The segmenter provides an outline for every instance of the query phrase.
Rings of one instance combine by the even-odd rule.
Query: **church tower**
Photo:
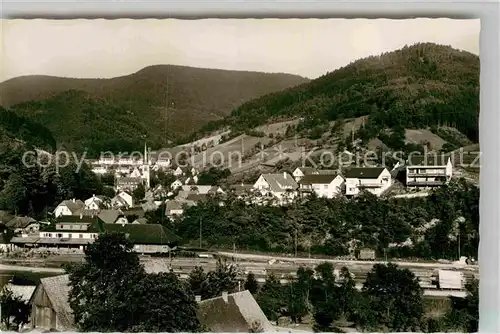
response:
[[[145,180],[145,184],[147,190],[148,189],[150,188],[150,169],[146,142],[145,141],[144,150],[143,162],[142,171],[142,176]]]

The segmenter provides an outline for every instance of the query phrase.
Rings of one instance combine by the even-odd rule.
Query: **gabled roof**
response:
[[[339,175],[326,174],[324,175],[319,174],[315,175],[306,175],[297,183],[306,185],[315,184],[329,184]]]
[[[71,212],[75,212],[77,210],[85,207],[85,206],[84,202],[78,199],[79,200],[65,200],[61,202],[58,206],[66,206]]]
[[[133,207],[126,210],[122,210],[123,214],[123,215],[128,216],[135,215],[141,218],[144,217],[145,211],[140,207]]]
[[[86,209],[79,209],[72,213],[74,214],[71,215],[77,216],[81,215],[86,216],[94,216],[99,214],[100,210]]]
[[[189,207],[190,206],[192,206],[196,204],[194,201],[190,200],[171,200],[166,202],[166,209],[164,209],[168,212],[172,210],[178,210],[182,209],[185,205]]]
[[[450,157],[445,155],[436,155],[431,154],[427,155],[420,155],[410,156],[407,160],[407,165],[410,166],[446,166]]]
[[[141,205],[141,208],[145,211],[153,211],[157,209],[158,207],[155,203],[151,201],[147,201]]]
[[[316,174],[319,172],[313,167],[299,167],[295,169],[297,169],[301,171],[304,175],[309,175]]]
[[[70,293],[69,279],[69,275],[59,275],[40,279],[40,283],[39,287],[42,286],[48,297],[52,305],[53,309],[56,313],[58,322],[62,329],[67,331],[76,330],[72,310],[69,304],[69,291]]]
[[[163,226],[159,224],[99,224],[95,227],[98,227],[99,232],[120,232],[125,233],[134,244],[151,244],[164,245],[176,243],[180,240],[175,234],[168,230]]]
[[[5,226],[12,229],[19,228],[23,229],[27,227],[31,224],[37,222],[36,220],[30,217],[22,216],[17,216],[19,217],[15,217],[6,223]]]
[[[384,167],[355,167],[357,168],[352,168],[346,171],[345,174],[345,178],[371,179],[371,178],[375,179],[379,177],[380,175],[385,169]]]
[[[202,326],[206,327],[210,332],[244,332],[249,333],[254,323],[258,323],[263,332],[275,332],[275,329],[266,317],[262,310],[259,306],[250,292],[246,290],[244,291],[227,295],[227,303],[222,297],[218,297],[204,300],[198,303],[198,307],[197,316]]]
[[[135,221],[131,223],[133,224],[147,224],[148,220],[145,218],[139,218],[135,220],[133,220]]]
[[[28,285],[20,285],[9,283],[7,285],[6,283],[6,288],[10,290],[13,294],[13,295],[18,297],[22,299],[21,300],[25,302],[29,302],[36,288],[36,286]]]
[[[75,223],[82,223],[91,224],[95,223],[98,219],[97,215],[93,217],[91,216],[78,216],[76,215],[66,216],[63,215],[56,218],[56,224]]]
[[[121,212],[123,211],[110,209],[111,210],[100,210],[102,211],[98,214],[98,218],[107,224],[111,224],[115,222],[118,218],[120,216],[124,214]]]
[[[290,189],[294,190],[298,188],[298,186],[295,180],[290,174],[286,173],[286,178],[283,172],[278,174],[262,174],[263,177],[269,185],[271,191],[276,192],[283,192]]]

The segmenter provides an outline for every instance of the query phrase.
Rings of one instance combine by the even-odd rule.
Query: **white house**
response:
[[[407,187],[430,187],[441,186],[451,181],[453,168],[451,158],[443,155],[438,156],[434,155],[427,155],[411,156],[411,154],[406,163],[406,183]]]
[[[106,174],[108,172],[108,168],[107,165],[95,164],[93,164],[91,169],[93,173],[98,174]]]
[[[69,216],[75,214],[75,212],[86,207],[84,202],[80,200],[73,199],[71,200],[66,200],[62,202],[56,207],[54,211],[54,215],[56,218],[60,216]]]
[[[130,174],[129,177],[133,178],[137,178],[142,176],[142,174],[140,170],[136,167],[135,167]]]
[[[304,194],[315,193],[318,197],[333,198],[338,195],[342,192],[342,188],[344,181],[343,177],[339,175],[321,175],[317,174],[317,175],[312,174],[303,176],[298,183],[300,192]]]
[[[346,195],[350,196],[359,194],[363,189],[379,197],[383,192],[389,188],[392,183],[391,174],[385,167],[358,167],[349,169],[345,174],[345,187]]]
[[[112,206],[115,208],[132,207],[134,203],[133,204],[133,199],[132,195],[125,191],[122,191],[116,195],[111,201],[112,201]]]
[[[141,177],[118,177],[115,182],[116,184],[116,189],[117,191],[121,191],[125,190],[132,191],[136,189],[140,184],[144,184],[145,183],[143,178]]]
[[[170,186],[171,189],[174,190],[178,188],[183,186],[183,182],[179,179],[178,179],[173,182],[172,183]]]
[[[103,196],[98,196],[94,195],[86,200],[85,201],[85,209],[90,210],[98,210],[103,209],[107,206],[106,203],[106,198]]]
[[[298,185],[292,176],[286,172],[275,174],[262,174],[259,178],[255,183],[253,187],[256,190],[263,196],[270,198],[276,198],[279,204],[286,204],[290,200],[294,199],[297,195]]]

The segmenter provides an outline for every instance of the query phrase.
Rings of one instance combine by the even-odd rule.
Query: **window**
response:
[[[83,234],[79,234],[79,238],[83,238]]]
[[[62,238],[63,236],[63,234],[62,233],[58,233],[57,236],[57,238]]]

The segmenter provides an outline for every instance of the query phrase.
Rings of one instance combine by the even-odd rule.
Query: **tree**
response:
[[[134,315],[135,324],[132,326],[131,331],[136,332],[197,332],[200,330],[200,324],[196,315],[197,305],[193,293],[181,282],[176,274],[169,272],[170,273],[147,274],[138,285],[135,286],[134,292],[134,302],[140,305],[140,311]]]
[[[156,331],[189,332],[199,330],[199,325],[196,315],[196,304],[192,293],[175,277],[168,274],[147,274],[140,263],[138,255],[133,250],[133,245],[123,233],[104,233],[94,243],[89,245],[85,251],[85,262],[67,267],[70,283],[69,303],[72,309],[77,326],[83,331],[116,332],[139,331],[152,332]]]
[[[20,325],[27,324],[31,311],[30,305],[22,300],[21,297],[14,295],[12,291],[5,285],[0,293],[0,295],[1,323],[7,331],[11,329],[17,330]],[[12,327],[10,326],[15,325]]]
[[[193,293],[202,297],[203,298],[207,298],[207,295],[208,291],[204,291],[207,281],[207,275],[204,271],[203,267],[199,266],[196,266],[190,273],[188,279],[188,283]]]
[[[11,211],[17,213],[22,209],[25,204],[27,200],[28,190],[24,183],[24,182],[20,174],[12,173],[8,178],[1,193],[1,196],[5,207]]]
[[[229,264],[225,261],[218,259],[215,270],[211,271],[207,274],[206,284],[203,288],[204,291],[206,291],[208,298],[216,297],[220,296],[223,292],[232,293],[238,285],[238,281],[237,279],[239,272],[238,268],[234,264]]]
[[[452,308],[445,316],[445,322],[447,329],[455,331],[476,332],[478,331],[479,315],[479,281],[476,279],[472,279],[467,282],[466,286],[467,296],[464,298],[450,297],[452,302]]]
[[[256,299],[259,305],[266,316],[268,318],[273,321],[277,321],[279,317],[282,313],[282,309],[287,306],[285,302],[284,303],[282,287],[279,281],[274,274],[271,274],[266,277],[266,281],[260,290],[258,294]]]
[[[133,194],[134,201],[140,201],[144,199],[145,195],[145,187],[143,183],[140,183],[133,191],[132,196]]]
[[[258,291],[259,286],[254,274],[251,272],[248,273],[244,286],[245,290],[248,290],[252,295],[256,295]]]
[[[386,328],[390,331],[396,331],[400,332],[409,331],[415,331],[420,322],[423,312],[422,297],[423,293],[417,277],[409,269],[401,269],[395,264],[390,263],[388,264],[375,264],[372,269],[367,275],[366,280],[363,285],[362,292],[369,299],[370,310],[375,311],[377,323],[372,325],[376,325],[380,328]]]

